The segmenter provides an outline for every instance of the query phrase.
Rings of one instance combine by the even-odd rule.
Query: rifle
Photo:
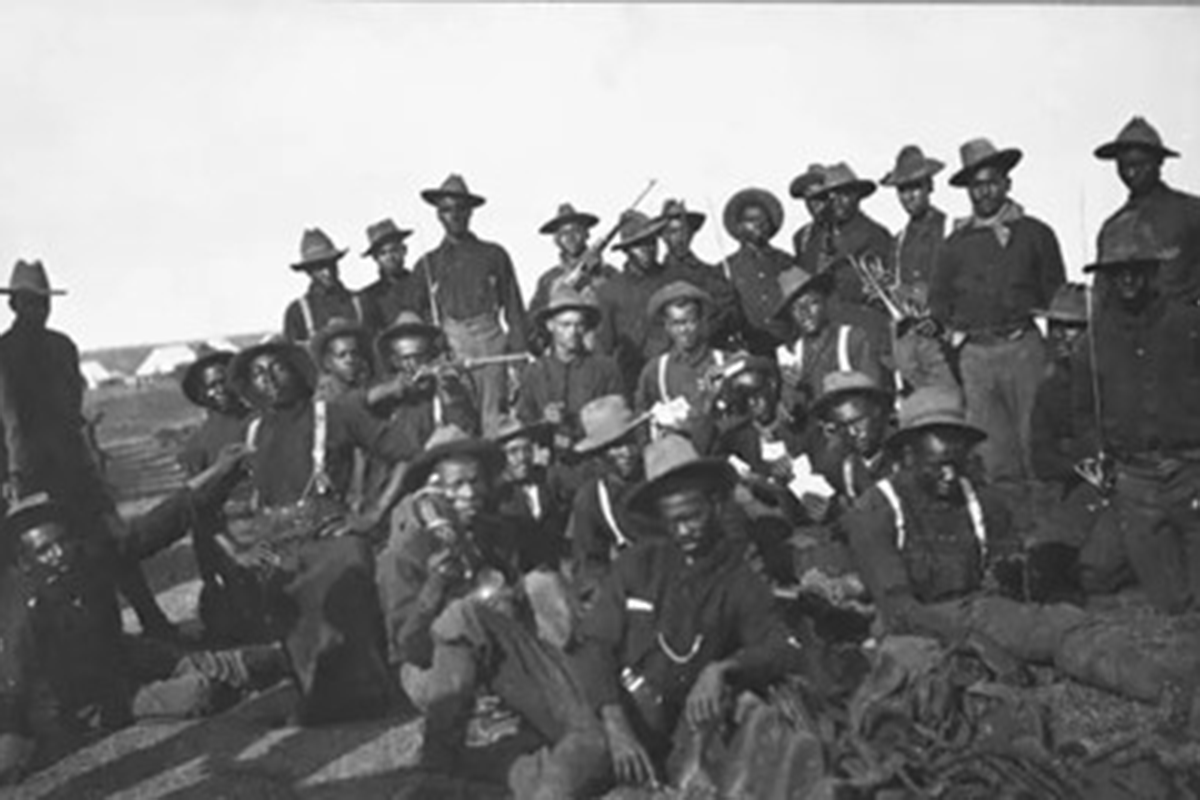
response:
[[[1103,496],[1108,495],[1112,487],[1111,461],[1107,451],[1104,435],[1100,378],[1098,370],[1096,337],[1094,325],[1095,319],[1095,298],[1096,284],[1094,280],[1086,292],[1087,336],[1093,410],[1097,441],[1097,455],[1093,458],[1088,458],[1075,465],[1075,472]]]
[[[602,238],[590,245],[571,268],[559,279],[559,285],[565,286],[575,291],[581,291],[595,275],[602,263],[603,253],[619,233],[625,213],[636,209],[657,184],[657,179],[651,179],[645,188],[640,192],[626,211],[619,215],[615,224]]]

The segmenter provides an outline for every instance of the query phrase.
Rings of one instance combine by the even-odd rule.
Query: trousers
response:
[[[507,336],[494,313],[465,320],[443,319],[442,325],[454,355],[461,359],[505,354],[508,348]],[[508,392],[507,369],[506,365],[489,365],[471,371],[479,393],[479,409],[484,430],[492,430],[507,406]]]

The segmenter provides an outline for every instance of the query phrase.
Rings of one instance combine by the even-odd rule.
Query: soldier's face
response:
[[[903,184],[897,188],[897,195],[900,203],[910,218],[916,219],[921,217],[930,209],[930,199],[933,189],[932,179],[926,179]]]
[[[72,571],[78,556],[77,547],[69,538],[64,525],[58,522],[45,522],[23,533],[20,538],[20,565],[22,570],[33,578],[40,585],[54,584],[66,578]]]
[[[957,500],[962,498],[961,480],[965,473],[971,445],[961,434],[934,430],[920,435],[910,446],[910,457],[919,484],[929,495],[940,500]]]
[[[1122,267],[1116,269],[1113,276],[1113,282],[1116,288],[1117,297],[1122,304],[1132,308],[1141,306],[1149,299],[1152,287],[1152,271],[1144,267]]]
[[[971,177],[968,187],[968,191],[974,213],[980,217],[989,218],[998,213],[1006,203],[1011,186],[1009,177],[997,168],[988,166],[978,169]]]
[[[519,436],[504,442],[503,451],[505,456],[507,476],[514,481],[523,481],[528,479],[534,463],[535,448],[532,440],[523,436]]]
[[[630,261],[638,267],[644,270],[651,269],[657,264],[658,258],[658,239],[656,238],[650,240],[626,249],[627,255]]]
[[[625,480],[630,480],[636,477],[640,464],[639,457],[639,450],[633,436],[631,435],[611,446],[605,451],[605,457],[620,477]]]
[[[431,360],[431,349],[427,340],[422,337],[400,337],[389,340],[387,351],[387,363],[393,374],[402,373],[411,375]]]
[[[689,352],[693,350],[699,345],[701,338],[701,320],[700,305],[693,301],[668,305],[664,310],[664,323],[665,329],[674,347],[678,350],[684,352]]]
[[[488,497],[488,485],[484,468],[475,457],[456,457],[442,460],[435,469],[438,482],[449,499],[456,516],[461,523],[469,524],[485,509]]]
[[[1070,361],[1077,343],[1083,336],[1087,328],[1086,324],[1072,323],[1054,320],[1049,320],[1047,328],[1047,336],[1049,341],[1052,357],[1059,361]]]
[[[804,201],[808,212],[814,221],[822,219],[826,213],[827,207],[827,201],[824,195],[818,197],[808,196]]]
[[[289,364],[274,353],[265,353],[256,357],[251,363],[249,371],[251,386],[269,407],[277,408],[289,405],[299,396],[299,379]]]
[[[311,267],[307,270],[311,280],[313,283],[326,289],[332,288],[338,284],[339,280],[339,268],[337,262],[333,261],[318,264]]]
[[[10,296],[10,307],[18,318],[25,324],[40,328],[45,326],[50,314],[51,302],[50,297],[27,291],[18,291]]]
[[[459,236],[468,232],[473,209],[468,202],[461,198],[447,197],[437,201],[437,216],[446,233],[452,236]]]
[[[794,299],[789,307],[789,312],[799,334],[804,337],[811,337],[816,335],[824,328],[827,318],[827,304],[825,296],[821,292],[811,291],[806,291]]]
[[[586,317],[583,311],[569,309],[560,312],[550,319],[547,324],[556,351],[559,355],[572,356],[582,353],[584,348],[584,338],[587,331]]]
[[[200,377],[201,396],[210,408],[220,411],[230,411],[237,405],[235,396],[228,386],[227,381],[227,369],[225,364],[211,364],[202,371]]]
[[[765,208],[752,202],[743,208],[739,221],[738,228],[744,240],[756,245],[765,245],[770,237],[771,225],[770,218]]]
[[[1124,149],[1117,154],[1116,167],[1119,178],[1131,193],[1138,194],[1154,186],[1160,179],[1161,172],[1162,158],[1158,153],[1141,148],[1134,147]]]
[[[865,458],[873,457],[881,448],[885,432],[886,422],[881,405],[877,402],[862,396],[853,396],[832,407],[827,414],[826,421],[829,433],[852,451]]]
[[[328,373],[332,375],[347,386],[359,386],[365,383],[368,373],[366,356],[359,337],[347,335],[334,338],[327,346],[323,365]]]
[[[769,425],[774,422],[777,413],[778,397],[774,382],[762,374],[756,372],[735,376],[731,391],[733,401],[731,411],[736,415],[745,414],[760,425]]]
[[[685,217],[670,217],[661,235],[666,245],[668,252],[676,256],[681,256],[686,254],[690,251],[693,234],[692,228]]]
[[[565,223],[554,234],[554,240],[561,254],[568,258],[575,258],[583,254],[587,245],[589,233],[586,227],[578,223]]]
[[[699,558],[711,550],[719,534],[716,506],[703,487],[689,487],[666,493],[657,500],[658,515],[669,536],[688,558]]]
[[[374,252],[374,257],[381,274],[388,277],[398,277],[403,274],[408,249],[404,239],[393,237],[379,245]]]
[[[854,217],[858,211],[861,198],[857,191],[847,188],[842,188],[829,191],[828,200],[831,217],[837,223],[845,223]]]

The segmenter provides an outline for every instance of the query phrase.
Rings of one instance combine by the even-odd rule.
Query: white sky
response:
[[[1026,150],[1015,174],[1013,196],[1056,229],[1073,274],[1092,255],[1095,230],[1125,195],[1110,167],[1090,155],[1135,113],[1145,114],[1184,157],[1168,163],[1167,181],[1195,191],[1200,184],[1200,13],[1192,8],[704,5],[469,6],[321,4],[29,4],[0,8],[0,271],[20,257],[40,257],[70,294],[57,304],[53,322],[86,348],[276,328],[286,302],[306,288],[304,278],[290,271],[303,227],[318,225],[354,252],[343,261],[343,277],[352,288],[374,279],[374,264],[359,258],[366,224],[386,215],[416,230],[410,260],[438,242],[441,230],[417,193],[457,170],[489,201],[474,217],[477,232],[508,247],[525,290],[555,258],[552,242],[535,231],[563,199],[610,219],[653,176],[660,184],[646,208],[656,211],[665,197],[683,196],[692,207],[720,209],[732,191],[750,184],[769,188],[784,200],[788,218],[776,244],[787,249],[804,210],[785,195],[789,180],[810,162],[848,160],[861,175],[880,178],[904,143],[915,142],[954,167],[962,141],[980,134]],[[902,218],[892,192],[881,190],[863,206],[892,229]],[[966,197],[941,182],[934,200],[954,216],[967,212]],[[715,260],[719,227],[712,218],[696,240],[699,253]]]

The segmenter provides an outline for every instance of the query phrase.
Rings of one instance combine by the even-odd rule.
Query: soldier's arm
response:
[[[508,328],[509,344],[511,352],[526,352],[526,317],[524,304],[511,259],[506,251],[500,249],[498,263],[498,288],[501,295],[500,300],[503,307],[506,323]]]

